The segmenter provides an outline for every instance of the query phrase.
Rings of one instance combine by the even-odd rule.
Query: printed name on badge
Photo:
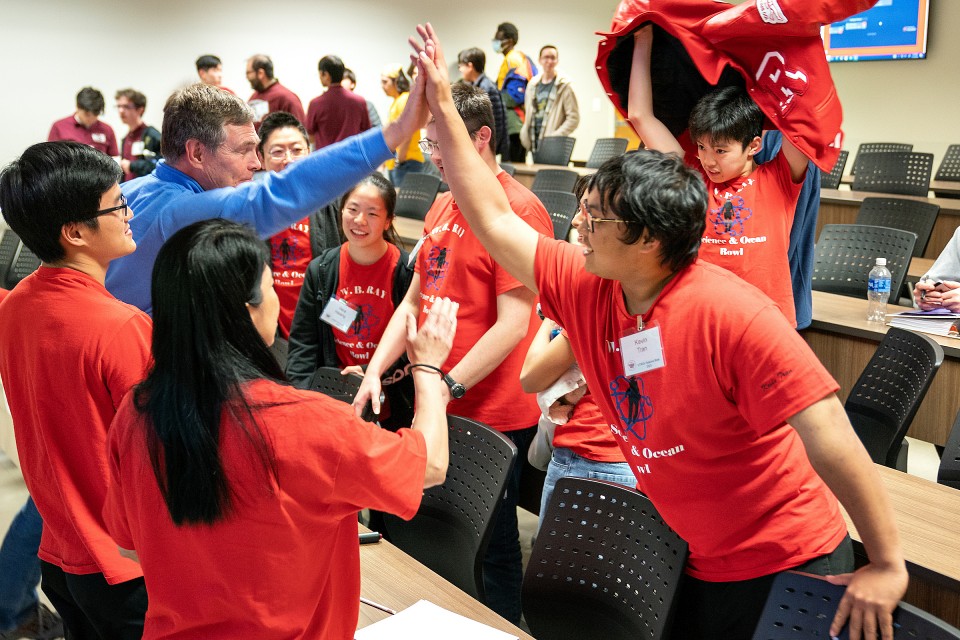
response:
[[[620,352],[623,363],[625,376],[629,377],[664,367],[665,363],[659,326],[654,326],[620,338]]]
[[[321,316],[321,320],[345,333],[349,333],[351,326],[357,317],[358,309],[346,301],[332,296],[329,301],[325,306]]]

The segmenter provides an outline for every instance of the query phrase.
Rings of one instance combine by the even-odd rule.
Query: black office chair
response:
[[[6,286],[7,275],[13,263],[20,241],[19,237],[13,230],[8,229],[3,231],[2,237],[0,237],[0,286]]]
[[[309,388],[314,391],[324,394],[336,400],[351,404],[362,382],[362,377],[355,374],[345,376],[340,373],[340,369],[336,367],[319,367],[315,372]],[[372,407],[369,403],[361,415],[362,419],[369,422],[376,422]]]
[[[548,136],[540,140],[537,150],[533,153],[533,162],[539,164],[543,164],[567,166],[569,164],[576,139],[568,136]]]
[[[869,271],[875,266],[876,258],[885,256],[891,275],[891,301],[896,302],[896,293],[902,289],[916,241],[916,234],[902,230],[854,224],[850,225],[824,225],[815,246],[814,267],[812,279],[812,289],[864,299],[866,295]]]
[[[937,170],[934,180],[939,181],[960,181],[960,144],[950,144]],[[935,197],[960,198],[957,194],[934,190]]]
[[[941,207],[933,203],[897,198],[869,197],[864,199],[860,207],[855,223],[861,225],[867,225],[899,229],[916,233],[917,239],[911,256],[915,257],[923,257]]]
[[[289,341],[281,336],[278,332],[274,339],[274,343],[270,346],[270,350],[282,370],[285,370],[287,365],[289,346]]]
[[[674,600],[687,556],[687,544],[667,526],[649,500],[642,493],[608,482],[582,478],[564,477],[558,481],[545,515],[524,576],[522,595],[524,616],[532,635],[542,640],[601,638],[608,640],[660,639],[670,627]]]
[[[830,637],[829,629],[846,587],[829,583],[823,578],[795,572],[784,572],[775,577],[760,620],[753,636],[753,640],[800,640],[816,638],[822,640]],[[894,638],[898,640],[960,640],[960,631],[932,615],[902,601],[893,613],[894,629]],[[846,629],[842,637],[847,637]]]
[[[12,262],[7,272],[4,285],[8,289],[12,289],[21,281],[26,277],[38,269],[41,263],[40,259],[20,241],[15,251]]]
[[[502,163],[498,166],[500,166],[502,170],[512,177],[516,175],[516,168],[513,164],[509,163]]]
[[[564,169],[540,169],[536,174],[531,189],[533,191],[542,191],[547,190],[564,191],[572,193],[580,175],[575,171]]]
[[[933,154],[912,152],[887,152],[866,154],[858,158],[859,162],[852,186],[853,190],[928,197],[933,164]]]
[[[840,150],[838,158],[833,168],[829,173],[821,172],[821,188],[838,189],[840,185],[849,154],[848,150]]]
[[[861,158],[868,154],[875,153],[900,152],[909,152],[913,151],[913,145],[908,143],[899,143],[878,142],[874,143],[864,143],[860,144],[851,171],[851,175],[856,175],[859,169]]]
[[[578,203],[575,195],[571,192],[548,190],[532,190],[550,214],[553,225],[555,239],[566,240],[571,227],[572,221],[578,210]]]
[[[517,448],[509,439],[486,425],[458,416],[448,416],[450,457],[446,479],[444,484],[425,490],[419,511],[412,520],[406,521],[389,514],[384,514],[384,524],[390,541],[408,554],[475,598],[483,600],[482,560],[489,540],[491,525],[497,513],[508,477],[516,461]]]
[[[959,411],[947,440],[941,459],[938,471],[937,482],[941,484],[955,488],[960,490],[960,413]]]
[[[944,359],[943,348],[927,335],[894,327],[890,327],[848,395],[844,407],[854,429],[874,462],[906,472],[906,449],[903,445],[904,438],[924,397]]]
[[[586,168],[598,168],[605,162],[611,158],[624,154],[628,145],[628,140],[621,138],[601,138],[597,139],[586,164]]]
[[[435,176],[422,173],[412,173],[406,175],[397,192],[397,200],[395,208],[395,215],[415,219],[423,220],[433,203],[439,190],[441,179]]]

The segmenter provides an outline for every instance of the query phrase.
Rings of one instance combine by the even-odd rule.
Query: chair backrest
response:
[[[544,190],[532,190],[550,214],[553,225],[555,238],[565,240],[569,233],[572,221],[578,210],[578,204],[575,194],[566,191]]]
[[[534,163],[566,166],[569,164],[576,139],[568,136],[546,136],[540,141],[537,149],[533,156]]]
[[[938,471],[937,482],[941,484],[955,488],[960,490],[960,413],[959,411],[947,440],[941,459]]]
[[[856,191],[865,191],[926,197],[929,191],[933,164],[933,154],[912,152],[887,152],[883,153],[870,153],[858,158],[859,162],[852,187]]]
[[[824,225],[815,246],[814,267],[811,286],[815,290],[861,298],[866,298],[869,271],[875,266],[876,258],[885,257],[892,276],[891,287],[891,296],[893,300],[902,287],[916,242],[916,234],[902,230],[864,225]]]
[[[339,368],[333,367],[319,367],[315,372],[310,385],[310,389],[328,396],[336,400],[352,404],[363,378],[356,374],[342,375]],[[369,422],[375,422],[375,416],[372,410],[372,406],[368,403],[361,415],[362,419]]]
[[[960,144],[950,144],[938,168],[935,176],[935,180],[952,181],[960,181]]]
[[[12,289],[23,279],[38,269],[41,263],[40,259],[20,241],[15,251],[13,260],[6,275],[5,283],[5,288]]]
[[[839,188],[847,161],[850,153],[846,150],[841,150],[837,161],[832,169],[829,173],[821,172],[821,188],[835,189]]]
[[[803,640],[807,638],[830,638],[829,629],[846,587],[829,583],[823,578],[795,572],[782,572],[775,577],[760,620],[753,636],[753,640]],[[960,631],[934,616],[902,601],[893,614],[894,638],[898,640],[960,640]],[[848,629],[844,629],[842,637],[848,637]]]
[[[863,199],[855,223],[861,225],[868,225],[898,229],[914,232],[917,236],[912,255],[912,257],[923,257],[941,207],[935,203],[897,198],[872,197]]]
[[[545,513],[524,577],[522,595],[524,617],[533,635],[538,638],[660,639],[669,628],[675,597],[687,556],[687,544],[666,525],[650,501],[641,493],[613,483],[592,479],[563,477],[557,483]]]
[[[433,203],[438,192],[441,180],[435,176],[423,173],[411,173],[406,175],[398,190],[395,211],[395,215],[415,219],[423,220]]]
[[[905,143],[875,142],[873,143],[864,143],[860,144],[851,171],[851,175],[856,175],[859,169],[861,158],[868,154],[875,153],[898,152],[911,152],[913,149],[913,144]]]
[[[851,390],[844,407],[857,434],[875,463],[897,468],[897,461],[903,439],[944,357],[943,349],[938,343],[926,335],[891,326]]]
[[[7,275],[13,263],[14,258],[20,242],[19,236],[13,231],[7,228],[0,239],[0,286],[6,287]]]
[[[536,191],[549,190],[564,191],[572,193],[579,178],[579,174],[574,171],[566,169],[540,169],[536,174],[530,190]]]
[[[420,508],[412,520],[406,521],[389,514],[384,514],[384,524],[390,541],[408,554],[475,598],[483,600],[482,561],[489,539],[491,525],[499,507],[508,477],[517,458],[517,448],[509,439],[484,424],[457,416],[448,416],[450,458],[445,482],[424,492]]]
[[[629,142],[623,138],[598,138],[596,141],[586,164],[586,168],[599,168],[606,161],[611,158],[619,156],[625,152]]]
[[[516,175],[516,168],[514,164],[508,163],[502,163],[498,166],[500,166],[502,170],[512,177]]]

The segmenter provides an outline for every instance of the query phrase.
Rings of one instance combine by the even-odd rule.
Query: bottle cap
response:
[[[886,266],[887,262],[886,258],[877,258],[876,261],[876,265],[882,266]]]

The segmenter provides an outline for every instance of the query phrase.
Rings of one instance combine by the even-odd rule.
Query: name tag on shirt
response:
[[[254,122],[260,122],[269,112],[269,105],[267,101],[261,100],[252,100],[249,104],[254,113]]]
[[[321,315],[321,320],[345,333],[348,333],[351,325],[356,319],[358,314],[358,309],[346,301],[332,296],[326,305]]]
[[[424,234],[416,244],[411,252],[410,251],[408,262],[408,266],[412,267],[416,261],[417,256],[424,243],[428,236]]]
[[[143,141],[137,141],[132,143],[131,148],[131,155],[136,156],[142,156],[144,152],[145,146]]]
[[[92,133],[91,138],[94,142],[103,144],[107,142],[106,135],[103,133]]]
[[[620,338],[620,351],[626,378],[653,370],[665,367],[665,359],[663,351],[659,326],[654,326]]]

